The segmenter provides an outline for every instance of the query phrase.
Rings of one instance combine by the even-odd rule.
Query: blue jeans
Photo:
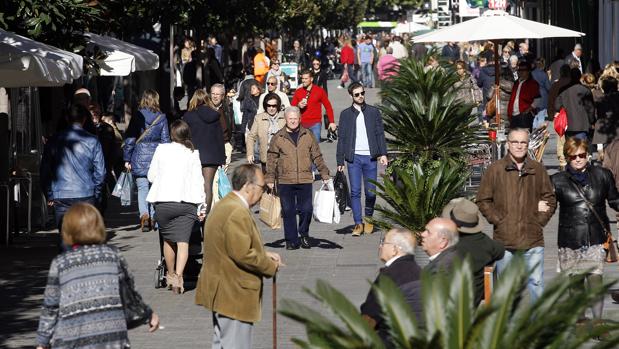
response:
[[[362,179],[365,195],[365,216],[370,217],[373,215],[374,207],[376,200],[375,189],[375,185],[370,182],[370,180],[377,181],[377,163],[376,159],[371,159],[370,155],[361,155],[355,154],[352,162],[348,162],[348,173],[350,185],[351,197],[351,207],[355,224],[362,224],[361,207],[361,191]]]
[[[314,136],[319,144],[321,141],[321,131],[322,125],[319,121],[319,123],[317,123],[308,127],[308,128],[314,135]]]
[[[364,86],[369,88],[373,87],[373,76],[372,63],[363,63],[361,64],[362,74],[362,81]]]
[[[349,83],[358,82],[357,75],[354,69],[354,64],[346,64],[346,69],[348,73],[349,77]],[[342,81],[341,84],[342,88],[345,85]],[[344,74],[343,72],[342,75]]]
[[[588,140],[588,132],[584,131],[566,131],[565,134],[566,139],[569,138],[574,138],[584,140]]]
[[[279,184],[278,189],[281,201],[284,230],[286,242],[298,244],[299,240],[299,236],[308,236],[313,211],[312,194],[312,183],[307,184]],[[297,225],[297,212],[299,215],[298,228]]]
[[[61,252],[67,251],[71,247],[66,245],[62,239],[61,229],[64,216],[71,206],[76,203],[83,202],[95,205],[95,199],[94,195],[89,197],[77,198],[64,198],[54,199],[53,202],[55,222],[57,226],[59,233],[59,238],[58,245]]]
[[[524,251],[523,250],[526,266],[530,274],[527,285],[532,302],[535,302],[542,294],[544,287],[543,273],[544,263],[544,247],[535,247]],[[496,263],[496,268],[499,278],[513,257],[513,253],[507,250],[506,250],[503,258]]]
[[[150,187],[150,183],[146,177],[136,177],[135,179],[138,192],[138,203],[139,215],[140,217],[145,214],[148,214],[150,218],[154,218],[154,209],[153,205],[149,204],[146,200]]]

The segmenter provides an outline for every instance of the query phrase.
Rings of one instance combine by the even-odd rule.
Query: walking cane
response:
[[[277,272],[276,272],[273,277],[272,301],[272,311],[273,333],[273,348],[276,349],[277,347],[277,292],[277,283],[276,285]]]

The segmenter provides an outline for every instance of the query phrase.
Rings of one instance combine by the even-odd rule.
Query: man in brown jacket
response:
[[[494,233],[493,238],[504,245],[506,250],[503,259],[497,261],[496,267],[499,275],[503,272],[515,252],[522,252],[530,272],[528,287],[532,300],[536,300],[543,291],[543,257],[544,247],[543,228],[551,218],[556,208],[556,202],[553,186],[543,165],[528,157],[529,130],[516,128],[509,131],[507,142],[508,154],[490,166],[484,175],[477,196],[477,203],[481,212],[485,216],[489,223],[494,225]]]
[[[249,163],[235,167],[232,177],[233,191],[221,200],[210,212],[204,231],[204,252],[205,260],[198,281],[196,292],[196,304],[201,305],[213,312],[213,348],[251,348],[253,323],[259,321],[261,316],[262,277],[273,277],[279,266],[283,265],[280,256],[276,253],[265,251],[260,233],[251,215],[250,207],[259,201],[265,187],[264,177],[261,170]]]
[[[267,168],[266,181],[269,187],[273,188],[276,181],[278,185],[278,191],[281,201],[286,243],[286,249],[290,250],[299,249],[299,240],[302,248],[310,248],[309,229],[313,211],[312,196],[312,185],[314,177],[311,167],[313,163],[317,167],[324,183],[329,180],[329,170],[324,161],[317,141],[310,130],[300,126],[301,113],[299,107],[287,107],[284,112],[286,125],[272,137],[267,155]],[[300,218],[297,226],[297,212],[299,212]]]

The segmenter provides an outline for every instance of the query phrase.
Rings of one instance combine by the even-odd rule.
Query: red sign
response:
[[[488,8],[498,10],[505,10],[507,7],[507,0],[489,0],[488,3]]]

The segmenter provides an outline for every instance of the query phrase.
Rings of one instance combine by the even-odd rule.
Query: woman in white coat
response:
[[[205,203],[204,182],[199,154],[192,144],[189,126],[185,121],[177,120],[171,124],[170,133],[172,143],[162,144],[158,146],[154,154],[148,173],[148,180],[153,183],[146,200],[154,204],[156,211],[155,219],[158,224],[164,243],[163,249],[167,272],[166,278],[168,287],[178,294],[184,293],[183,280],[183,272],[188,259],[188,252],[189,240],[192,229],[197,220],[203,220],[205,215]]]

